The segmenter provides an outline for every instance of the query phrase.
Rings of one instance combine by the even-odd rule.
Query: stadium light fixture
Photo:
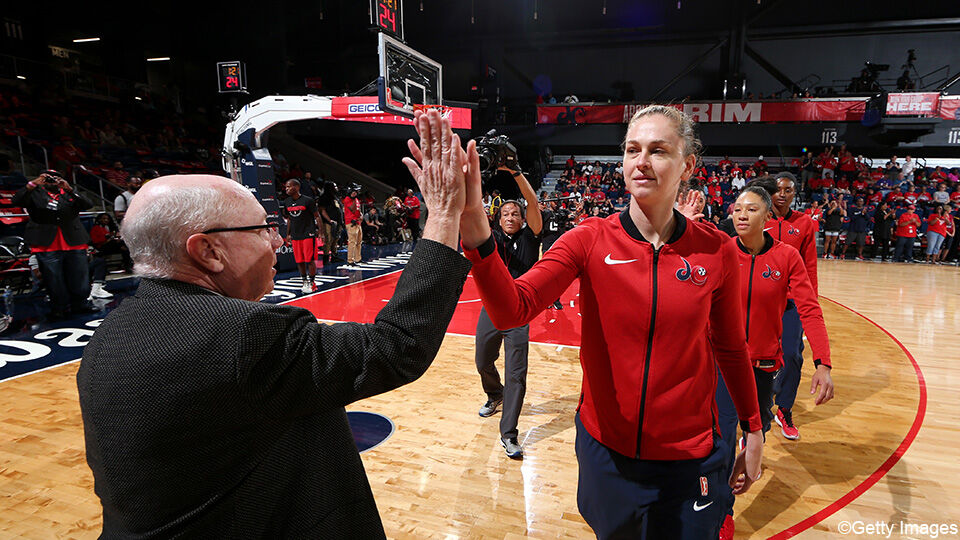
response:
[[[75,39],[74,38],[73,43],[82,43],[95,42],[99,42],[101,38],[97,37],[92,37],[90,38],[81,38]]]
[[[20,80],[26,80],[26,77],[22,75],[17,75],[16,78]]]
[[[155,57],[151,58],[147,58],[146,61],[149,62],[156,62],[169,61],[172,59],[169,57]]]
[[[138,96],[135,96],[134,99],[138,101],[142,101],[142,98]]]

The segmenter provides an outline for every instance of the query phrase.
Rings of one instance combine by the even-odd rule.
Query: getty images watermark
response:
[[[914,523],[901,521],[890,523],[879,521],[875,522],[853,521],[841,521],[838,526],[838,532],[845,535],[850,534],[861,536],[876,536],[886,538],[895,538],[907,535],[915,537],[935,538],[957,536],[960,532],[960,526],[956,523]]]

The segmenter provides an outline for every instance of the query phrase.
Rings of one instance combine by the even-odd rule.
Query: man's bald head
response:
[[[230,225],[240,216],[260,206],[255,198],[242,184],[226,178],[210,175],[172,175],[158,178],[144,185],[133,199],[124,217],[121,233],[133,259],[136,273],[147,277],[168,278],[173,276],[177,266],[186,262],[186,240],[191,235],[208,229]]]

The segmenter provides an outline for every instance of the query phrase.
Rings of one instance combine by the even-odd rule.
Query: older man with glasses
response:
[[[304,308],[256,302],[273,289],[275,251],[283,242],[258,201],[241,184],[215,176],[178,176],[159,178],[144,186],[133,201],[121,226],[137,271],[144,278],[138,290],[105,319],[87,345],[77,377],[89,466],[103,507],[103,537],[284,538],[384,538],[383,527],[343,409],[346,404],[387,391],[419,378],[436,356],[471,264],[455,250],[464,200],[462,163],[453,157],[441,168],[435,166],[417,177],[430,213],[423,235],[400,278],[395,293],[372,324],[322,325]],[[450,156],[459,139],[447,137],[444,154]],[[436,113],[429,120],[439,125],[443,121]]]

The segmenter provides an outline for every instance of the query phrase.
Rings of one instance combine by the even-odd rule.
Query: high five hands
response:
[[[445,119],[435,110],[425,112],[415,111],[414,124],[420,138],[419,145],[411,139],[406,142],[412,157],[403,158],[403,161],[423,192],[429,215],[438,211],[452,213],[447,210],[456,208],[462,243],[465,248],[476,248],[491,235],[482,200],[481,173],[479,159],[475,141],[470,140],[464,150],[459,137],[453,133],[449,120]]]

